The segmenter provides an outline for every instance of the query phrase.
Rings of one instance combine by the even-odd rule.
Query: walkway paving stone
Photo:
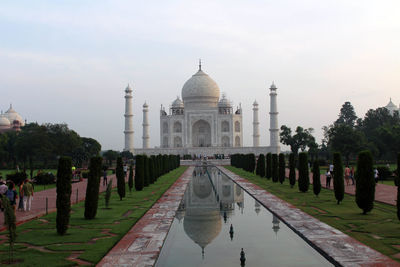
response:
[[[339,265],[346,266],[400,266],[400,263],[397,262],[384,255],[361,243],[338,230],[324,223],[305,213],[299,209],[275,196],[258,186],[237,175],[221,166],[218,167],[235,182],[256,199],[264,206],[275,214],[282,221],[306,240],[309,244],[315,248],[328,258],[331,259]]]
[[[163,195],[153,206],[131,229],[111,250],[96,266],[129,266],[142,267],[153,266],[157,259],[174,218],[177,210],[185,192],[188,183],[195,167],[191,166],[181,176]]]
[[[17,225],[24,223],[35,218],[40,217],[46,214],[46,197],[48,200],[48,213],[55,212],[56,210],[56,187],[51,189],[45,190],[34,193],[34,198],[33,198],[31,211],[25,211],[27,212],[20,211],[16,211]],[[86,193],[87,179],[85,179],[81,182],[73,183],[72,186],[71,201],[71,205],[76,203],[84,200]],[[5,230],[4,221],[4,213],[0,211],[0,232]],[[108,181],[113,181],[113,187],[116,187],[117,184],[115,175],[108,175]],[[103,179],[101,176],[100,192],[106,191],[106,186],[103,186]],[[19,204],[19,199],[17,201]]]

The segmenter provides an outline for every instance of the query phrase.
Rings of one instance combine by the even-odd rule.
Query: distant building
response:
[[[9,131],[17,131],[17,132],[21,130],[21,127],[25,125],[25,123],[20,115],[13,109],[11,103],[9,108],[5,113],[1,112],[0,117],[0,133],[3,133]]]
[[[389,102],[385,107],[389,112],[392,116],[396,110],[398,112],[400,113],[400,108],[393,103],[391,97]]]

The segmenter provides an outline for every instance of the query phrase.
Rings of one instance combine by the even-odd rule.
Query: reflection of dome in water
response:
[[[193,177],[192,184],[193,182],[193,191],[196,197],[203,199],[207,198],[212,192],[212,186],[207,177],[203,176],[195,176],[197,177]]]
[[[217,237],[221,230],[221,225],[222,225],[218,210],[206,210],[202,209],[196,210],[194,207],[193,212],[194,214],[189,215],[187,210],[184,220],[183,225],[185,233],[197,244],[203,249],[209,244]]]

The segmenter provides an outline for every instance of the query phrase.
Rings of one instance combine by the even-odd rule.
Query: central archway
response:
[[[204,120],[198,120],[197,122],[193,124],[192,129],[192,143],[193,147],[207,147],[211,146],[211,128],[209,123]]]

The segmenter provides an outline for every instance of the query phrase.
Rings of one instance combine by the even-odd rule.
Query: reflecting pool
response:
[[[301,238],[249,195],[230,179],[214,167],[196,167],[188,187],[162,249],[156,266],[160,267],[195,266],[240,266],[240,250],[244,249],[246,260],[246,266],[331,266],[332,264],[310,246]]]

